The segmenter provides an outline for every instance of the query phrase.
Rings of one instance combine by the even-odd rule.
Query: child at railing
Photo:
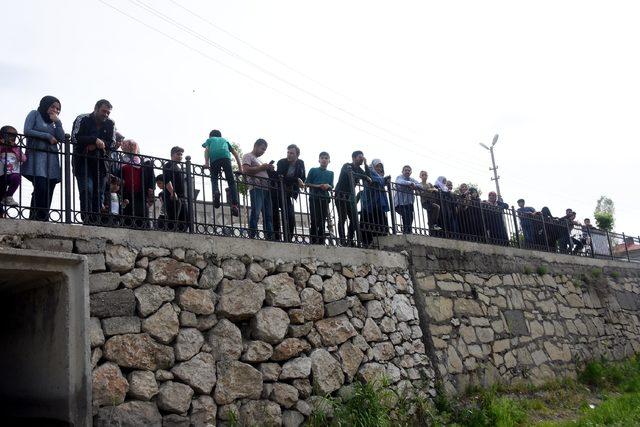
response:
[[[222,138],[220,130],[211,130],[209,137],[202,145],[205,149],[204,155],[205,159],[205,166],[210,168],[213,197],[213,204],[214,208],[220,208],[220,192],[218,182],[218,176],[223,169],[231,197],[231,213],[234,217],[239,215],[237,188],[231,164],[231,156],[233,155],[237,163],[239,172],[243,173],[243,168],[237,151],[226,139]]]
[[[112,225],[120,225],[120,219],[118,218],[122,213],[122,209],[126,207],[129,203],[129,199],[122,199],[120,194],[121,192],[121,183],[120,179],[116,176],[110,174],[109,189],[109,205],[105,207],[111,219]]]
[[[165,179],[163,174],[161,174],[156,177],[155,181],[157,188],[161,191],[158,195],[158,199],[160,203],[160,213],[157,219],[157,228],[162,230],[172,231],[179,228],[177,221],[182,207],[182,203],[175,192],[171,181],[165,184]]]
[[[26,157],[16,143],[17,132],[15,128],[11,126],[3,126],[0,130],[0,203],[6,206],[16,206],[19,204],[14,200],[13,195],[20,185],[21,180],[20,167],[22,163],[26,160]]]

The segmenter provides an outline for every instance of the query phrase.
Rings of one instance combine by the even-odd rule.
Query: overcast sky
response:
[[[485,196],[493,187],[489,153],[477,144],[501,134],[495,150],[504,200],[513,205],[520,196],[538,210],[547,205],[557,217],[569,206],[578,212],[579,219],[590,217],[601,194],[613,198],[616,208],[616,230],[640,235],[639,167],[640,67],[637,51],[640,29],[637,22],[640,5],[632,1],[396,1],[279,1],[67,0],[58,2],[33,0],[6,3],[0,42],[0,122],[22,127],[25,117],[45,94],[56,95],[62,102],[61,119],[68,133],[77,114],[90,112],[96,100],[105,97],[113,103],[112,117],[123,134],[138,141],[143,153],[167,157],[171,145],[182,145],[197,163],[202,161],[201,144],[215,127],[247,152],[258,137],[270,143],[265,159],[284,158],[287,144],[298,143],[308,168],[316,165],[319,151],[330,151],[332,162],[329,168],[337,171],[355,149],[363,149],[368,160],[381,158],[387,172],[396,177],[404,164],[429,172],[432,183],[441,174],[454,181],[478,183]]]

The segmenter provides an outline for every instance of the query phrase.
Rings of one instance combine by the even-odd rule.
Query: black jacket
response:
[[[81,172],[85,171],[85,165],[87,171],[97,171],[101,174],[105,174],[110,170],[109,165],[110,154],[115,148],[115,124],[113,120],[107,119],[99,129],[93,113],[80,115],[76,118],[73,124],[72,134],[73,154],[73,166],[75,173]],[[89,146],[95,144],[97,138],[105,142],[105,150],[98,150],[88,151]]]
[[[287,176],[289,166],[289,162],[285,157],[277,162],[276,172],[278,176],[282,176],[285,190],[288,196],[294,197],[294,199],[298,197],[299,191],[298,179],[302,179],[303,183],[306,179],[306,174],[304,161],[300,159],[296,160],[294,167],[295,167],[293,176]]]
[[[165,185],[172,182],[175,193],[180,197],[186,197],[186,174],[181,168],[179,163],[171,160],[166,163],[163,167],[163,173]]]
[[[361,166],[354,166],[353,163],[345,163],[341,169],[338,181],[335,187],[336,197],[354,195],[354,189],[350,181],[349,175],[350,171],[353,173],[354,185],[357,185],[361,179],[367,178],[369,174],[369,167],[365,163],[365,167],[364,171]]]

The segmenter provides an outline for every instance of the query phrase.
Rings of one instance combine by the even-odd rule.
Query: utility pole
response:
[[[492,143],[490,147],[483,143],[478,144],[489,151],[491,155],[492,167],[488,170],[492,170],[495,176],[490,180],[495,181],[496,185],[496,189],[497,195],[499,200],[501,200],[501,194],[499,186],[499,180],[500,178],[497,173],[498,168],[495,163],[494,148],[497,142],[499,136],[497,133],[493,138]]]

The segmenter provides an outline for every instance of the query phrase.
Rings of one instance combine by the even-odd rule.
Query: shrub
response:
[[[528,275],[532,274],[533,271],[531,267],[527,266],[525,266],[523,270],[524,272],[524,274]]]
[[[547,273],[547,268],[544,266],[538,266],[536,270],[536,273],[539,275],[543,275]]]
[[[597,227],[600,229],[610,231],[613,229],[614,223],[614,218],[612,214],[608,212],[596,212],[594,215],[596,222]]]
[[[595,268],[591,270],[591,275],[595,278],[599,278],[602,274],[602,270],[598,268]]]

